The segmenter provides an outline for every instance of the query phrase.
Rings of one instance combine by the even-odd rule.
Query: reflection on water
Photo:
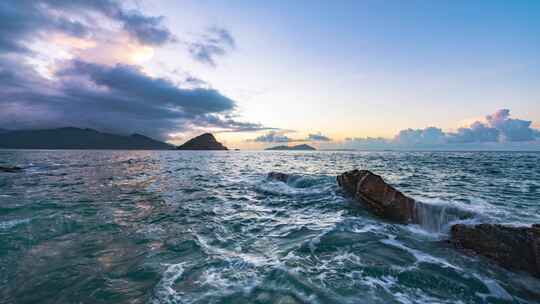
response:
[[[525,274],[511,273],[486,261],[457,252],[443,242],[450,223],[458,221],[477,221],[527,224],[540,221],[540,153],[322,152],[55,151],[0,151],[0,162],[26,168],[21,174],[0,174],[0,303],[359,303],[434,303],[535,302],[540,300],[540,281]],[[335,182],[335,175],[352,168],[369,169],[383,176],[402,191],[422,201],[422,224],[403,226],[382,221],[342,195]],[[268,180],[264,177],[270,170],[296,174],[287,184]]]

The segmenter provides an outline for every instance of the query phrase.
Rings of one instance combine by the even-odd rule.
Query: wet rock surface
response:
[[[354,170],[343,173],[337,177],[337,182],[345,191],[345,192],[364,205],[375,214],[385,219],[402,223],[413,223],[417,222],[415,203],[414,199],[408,197],[384,181],[381,176],[375,174],[367,170]]]
[[[479,255],[484,256],[496,262],[507,269],[527,272],[535,276],[540,277],[540,225],[536,224],[529,227],[515,227],[496,224],[487,224],[471,225],[457,224],[452,226],[451,231],[451,243],[458,248],[462,249],[469,250]]]

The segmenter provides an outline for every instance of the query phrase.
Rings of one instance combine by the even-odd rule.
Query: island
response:
[[[284,145],[267,148],[264,150],[285,150],[304,151],[314,151],[317,149],[307,144],[299,144],[301,145],[289,146],[284,146]]]
[[[229,150],[224,145],[217,141],[213,134],[209,133],[205,133],[189,140],[185,143],[177,147],[178,150]]]
[[[174,146],[139,134],[125,135],[120,135],[101,132],[93,129],[85,129],[73,127],[65,127],[63,128],[31,130],[0,130],[0,148],[13,149],[108,149],[131,150],[135,149],[139,150],[169,150],[174,149]]]

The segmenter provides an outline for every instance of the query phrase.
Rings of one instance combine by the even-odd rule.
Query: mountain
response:
[[[91,129],[84,129],[72,127],[65,128],[34,130],[19,130],[0,133],[0,148],[27,149],[132,149],[157,150],[174,149],[172,145],[138,134],[127,136],[104,133]]]
[[[177,148],[179,150],[229,150],[214,138],[215,137],[210,133],[206,133],[199,136],[193,138],[189,140],[185,143]]]
[[[302,145],[288,146],[277,146],[264,149],[267,150],[286,150],[305,151],[313,151],[317,149],[307,144],[300,144]]]

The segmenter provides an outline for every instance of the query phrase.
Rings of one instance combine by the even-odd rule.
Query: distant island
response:
[[[227,150],[229,149],[216,140],[212,133],[205,133],[201,135],[193,138],[189,140],[185,143],[177,148],[179,150]]]
[[[174,146],[139,134],[125,135],[119,135],[107,133],[103,133],[92,129],[84,129],[72,127],[67,127],[63,128],[34,130],[17,130],[13,131],[5,130],[0,130],[0,148],[15,149],[114,149],[167,150],[174,149]]]
[[[264,150],[286,150],[305,151],[313,151],[317,149],[307,144],[299,144],[301,145],[289,146],[284,146],[284,145],[267,148]]]

